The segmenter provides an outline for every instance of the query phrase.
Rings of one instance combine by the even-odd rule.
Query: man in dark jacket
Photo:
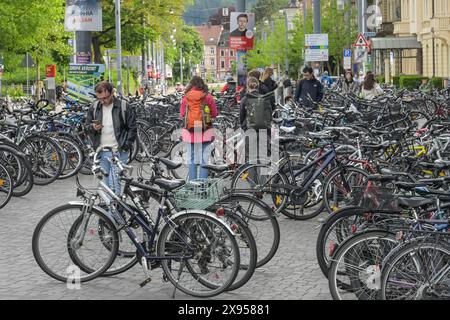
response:
[[[107,159],[112,157],[112,152],[117,153],[120,160],[125,164],[128,160],[128,154],[132,147],[137,135],[137,129],[136,116],[134,110],[124,101],[122,101],[113,95],[113,88],[111,84],[107,82],[100,82],[95,89],[97,99],[88,110],[85,131],[92,138],[93,147],[96,152],[100,152],[99,157],[101,166],[109,175],[107,185],[114,189],[116,194],[120,195],[120,180],[113,174],[111,164]],[[113,151],[101,151],[106,148],[109,148]]]
[[[304,105],[311,106],[308,95],[309,95],[314,102],[318,102],[322,100],[323,96],[323,86],[314,76],[312,67],[305,67],[303,70],[303,74],[304,78],[299,82],[297,86],[294,101],[299,102],[301,98]]]

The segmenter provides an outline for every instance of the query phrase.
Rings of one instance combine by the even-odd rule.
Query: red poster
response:
[[[230,37],[230,48],[238,50],[252,50],[254,45],[254,37],[249,38],[245,37]]]
[[[49,78],[55,78],[56,76],[56,65],[46,65],[46,77]]]

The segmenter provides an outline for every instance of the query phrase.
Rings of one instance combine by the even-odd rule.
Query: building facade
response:
[[[223,32],[220,38],[217,53],[217,80],[224,82],[229,77],[233,74],[232,66],[233,67],[232,61],[236,61],[236,51],[230,48],[229,43],[229,32]]]
[[[211,81],[217,81],[219,77],[219,72],[218,72],[220,65],[218,61],[218,53],[219,41],[223,30],[223,26],[207,24],[209,25],[197,26],[195,28],[202,38],[204,42],[204,52],[203,59],[200,65],[199,70],[199,74],[203,79],[207,79]]]
[[[397,75],[423,75],[427,77],[437,77],[450,78],[450,54],[449,50],[450,40],[450,0],[381,0],[381,9],[383,22],[376,38],[372,41],[375,59],[375,69],[376,73],[385,75],[386,81]]]

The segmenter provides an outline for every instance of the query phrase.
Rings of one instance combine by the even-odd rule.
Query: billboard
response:
[[[102,13],[101,0],[66,0],[65,21],[64,25],[65,27],[65,31],[102,31]]]
[[[238,50],[252,50],[254,46],[254,37],[255,17],[255,13],[237,12],[232,12],[230,19],[230,48]]]
[[[329,57],[328,46],[328,34],[305,34],[305,61],[308,62],[324,61],[328,61]]]
[[[68,91],[69,95],[84,102],[91,102],[93,99],[93,95],[95,95],[95,86],[98,82],[102,80],[101,77],[105,70],[105,66],[101,64],[69,64],[68,81]]]

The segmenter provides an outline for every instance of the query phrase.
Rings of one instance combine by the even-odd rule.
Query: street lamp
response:
[[[289,26],[288,19],[287,10],[280,10],[279,12],[282,14],[284,14],[285,22],[285,39],[286,43],[285,54],[285,71],[288,71],[289,67],[288,51],[289,37],[288,32],[289,32],[288,28]]]

